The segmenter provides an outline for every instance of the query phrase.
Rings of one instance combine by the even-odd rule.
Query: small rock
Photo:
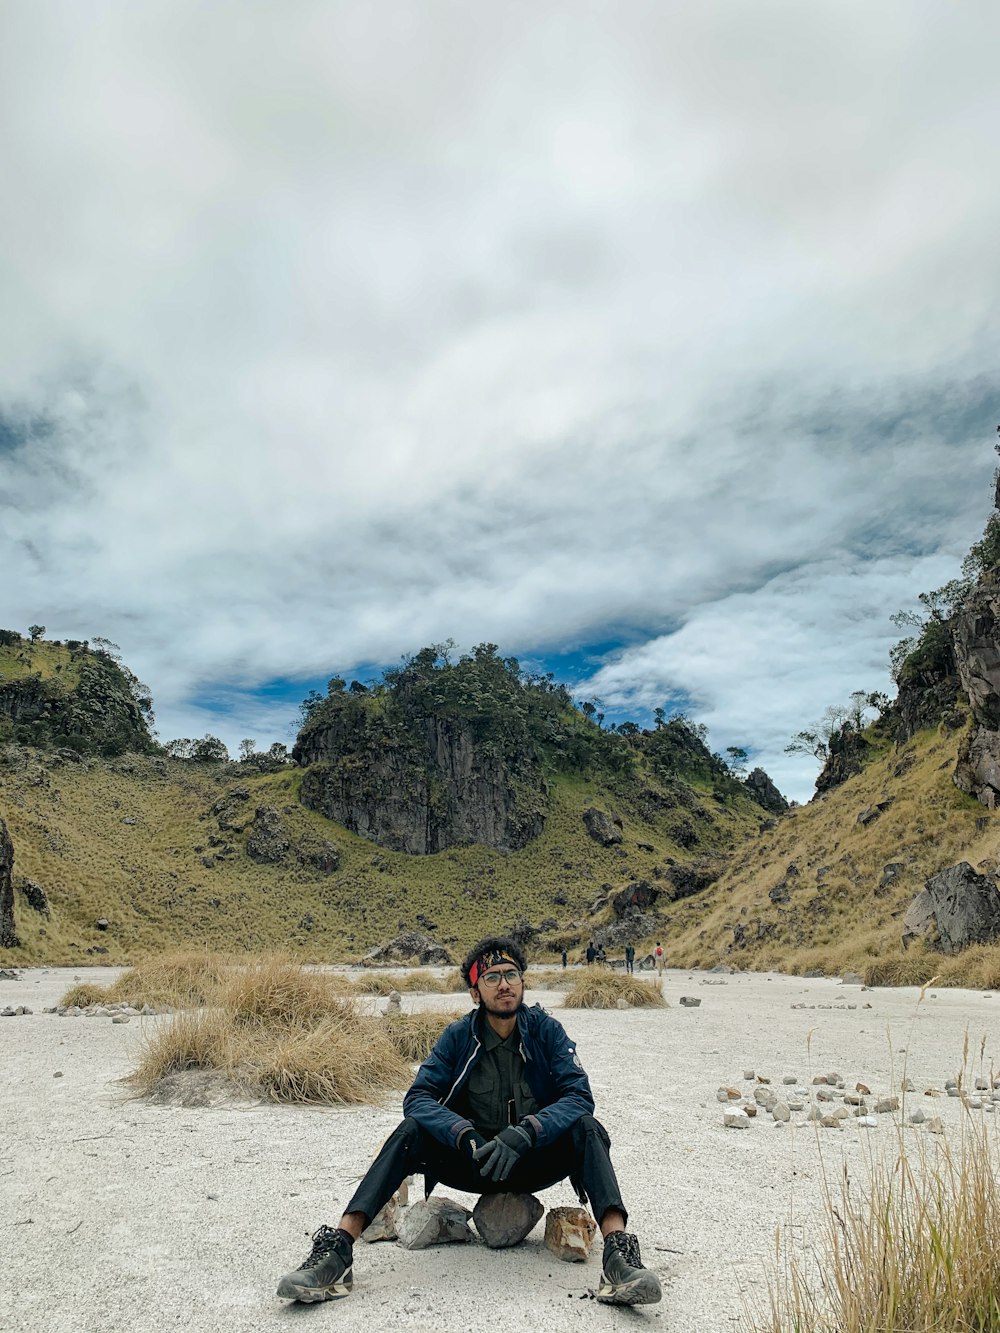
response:
[[[750,1123],[750,1119],[744,1110],[737,1108],[724,1112],[724,1127],[735,1128],[749,1128]]]
[[[368,1243],[377,1243],[381,1241],[391,1241],[397,1239],[397,1231],[396,1224],[400,1206],[399,1194],[394,1194],[376,1215],[362,1233],[361,1239]]]
[[[977,1076],[975,1080],[975,1086],[976,1090],[987,1090],[991,1087],[989,1080],[982,1076]]]
[[[916,1091],[915,1086],[910,1078],[907,1077],[902,1080],[901,1085],[901,1091],[904,1093],[912,1093]]]
[[[752,1119],[756,1117],[758,1108],[756,1103],[752,1102],[744,1102],[740,1107],[748,1117]]]
[[[775,1103],[771,1110],[772,1117],[775,1121],[786,1122],[790,1120],[790,1107],[785,1103],[780,1101]]]
[[[405,1249],[414,1250],[450,1242],[467,1243],[474,1242],[475,1236],[468,1225],[471,1212],[455,1201],[443,1196],[422,1200],[401,1211],[397,1219],[397,1243]]]
[[[878,1121],[876,1116],[867,1114],[862,1114],[857,1117],[857,1122],[858,1126],[868,1128],[877,1127]]]
[[[888,1096],[876,1099],[874,1109],[877,1114],[881,1114],[889,1112],[896,1112],[899,1108],[899,1098],[896,1096]]]
[[[834,1115],[824,1115],[821,1119],[822,1126],[826,1128],[833,1128],[838,1129],[842,1127],[842,1120]]]
[[[680,1005],[684,1007],[699,1007],[701,1004],[701,998],[699,997],[681,996],[679,1000]]]
[[[481,1195],[472,1213],[473,1224],[486,1245],[493,1249],[506,1248],[519,1244],[529,1233],[544,1214],[544,1206],[534,1195],[526,1193],[499,1193]]]
[[[112,1024],[118,1025],[123,1024],[128,1024],[130,1020],[129,1016],[121,1013],[112,1014]]]
[[[927,1127],[930,1132],[939,1135],[944,1133],[944,1128],[942,1120],[938,1117],[931,1117],[927,1122]]]
[[[919,1108],[910,1113],[909,1118],[909,1122],[914,1125],[923,1124],[926,1119],[925,1113]]]
[[[54,1071],[52,1078],[61,1078],[64,1076],[62,1070],[58,1071]]]
[[[572,1206],[551,1208],[546,1216],[544,1240],[546,1247],[561,1260],[569,1262],[584,1262],[587,1258],[597,1230],[595,1221],[584,1208]]]
[[[748,1070],[744,1070],[743,1075],[743,1079],[746,1081],[753,1081],[755,1078],[755,1071],[752,1069]]]
[[[797,1084],[798,1080],[796,1075],[785,1075],[782,1079],[782,1084],[786,1086],[794,1086]]]

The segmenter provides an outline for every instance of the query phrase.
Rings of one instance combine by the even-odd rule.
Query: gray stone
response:
[[[920,1109],[918,1108],[911,1112],[909,1118],[909,1122],[914,1125],[923,1124],[926,1119],[925,1113]]]
[[[532,1230],[544,1214],[544,1206],[534,1195],[525,1193],[482,1194],[477,1202],[472,1213],[473,1224],[486,1245],[495,1249],[506,1248],[519,1244]]]
[[[362,1233],[361,1239],[367,1243],[377,1243],[383,1241],[393,1241],[397,1239],[397,1221],[401,1205],[400,1196],[396,1192],[387,1202],[372,1220]]]
[[[739,1108],[735,1108],[724,1112],[723,1123],[725,1127],[734,1128],[749,1128],[750,1124],[750,1118],[745,1111]]]
[[[451,1242],[468,1243],[475,1241],[475,1236],[469,1227],[470,1211],[452,1199],[442,1196],[419,1201],[411,1206],[400,1211],[396,1223],[398,1244],[403,1248],[413,1250]]]
[[[682,1007],[700,1007],[701,1003],[700,997],[681,996],[679,1002]]]
[[[842,984],[847,985],[864,985],[864,978],[860,973],[853,971],[848,971],[843,974],[842,980]]]
[[[112,1024],[120,1025],[129,1023],[130,1019],[128,1015],[120,1013],[112,1015]]]
[[[20,943],[15,929],[13,883],[14,848],[7,827],[0,817],[0,948],[17,948]]]
[[[925,938],[930,946],[946,954],[956,953],[976,943],[988,943],[1000,937],[1000,897],[994,877],[977,874],[969,862],[961,862],[932,876],[926,881],[924,889],[914,898],[903,920],[902,941],[904,948],[919,938]]]
[[[776,1121],[782,1122],[786,1122],[790,1120],[790,1109],[788,1105],[782,1102],[777,1102],[771,1109],[772,1118]]]
[[[567,1206],[551,1209],[546,1216],[544,1242],[547,1248],[561,1260],[569,1262],[584,1262],[587,1258],[597,1230],[596,1223],[583,1207]]]
[[[899,1098],[896,1096],[889,1096],[880,1098],[875,1101],[874,1108],[875,1112],[879,1114],[898,1111],[899,1107]]]

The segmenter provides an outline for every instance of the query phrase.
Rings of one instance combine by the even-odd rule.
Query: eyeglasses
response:
[[[508,985],[513,985],[521,980],[521,972],[515,969],[507,969],[500,971],[489,971],[481,975],[478,979],[478,984],[484,984],[491,988],[498,987],[502,979]]]

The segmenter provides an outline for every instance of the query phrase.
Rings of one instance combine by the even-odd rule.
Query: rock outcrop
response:
[[[756,767],[746,777],[743,784],[751,798],[766,811],[773,814],[782,814],[788,810],[789,804],[763,768]]]
[[[973,944],[993,942],[1000,937],[1000,893],[994,878],[979,874],[965,861],[937,873],[926,881],[925,887],[914,899],[904,918],[902,932],[903,947],[923,937],[934,948],[944,953],[953,954]]]
[[[954,651],[958,675],[971,706],[974,725],[961,744],[953,780],[960,789],[974,796],[990,809],[994,808],[1000,795],[1000,585],[994,580],[982,584],[971,593],[953,620]]]
[[[849,778],[863,771],[869,752],[869,746],[863,734],[857,731],[847,722],[840,729],[832,733],[829,739],[826,762],[816,781],[815,792],[819,795],[841,784]]]
[[[586,830],[591,837],[605,847],[621,843],[623,838],[621,823],[613,818],[605,812],[595,807],[590,807],[583,812],[583,820]]]
[[[411,963],[415,960],[422,966],[440,965],[445,966],[451,965],[453,960],[447,950],[430,937],[415,931],[409,931],[400,935],[395,939],[375,948],[363,956],[360,961],[363,966],[390,964]]]
[[[309,765],[301,783],[302,803],[387,849],[420,855],[436,853],[458,844],[480,843],[500,850],[518,850],[539,835],[544,826],[546,791],[541,769],[528,752],[505,757],[495,747],[478,743],[472,727],[457,719],[427,718],[414,735],[386,739],[365,728],[339,726],[336,717],[328,725],[316,727],[298,742],[292,753],[299,764]]]
[[[20,944],[15,931],[13,879],[14,849],[5,821],[0,817],[0,948],[15,948]]]

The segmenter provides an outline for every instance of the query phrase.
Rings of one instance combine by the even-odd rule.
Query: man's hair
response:
[[[461,972],[466,985],[471,986],[470,974],[473,964],[486,953],[502,953],[514,962],[523,974],[527,968],[527,959],[521,947],[510,937],[490,936],[479,941],[467,954],[461,966]]]

